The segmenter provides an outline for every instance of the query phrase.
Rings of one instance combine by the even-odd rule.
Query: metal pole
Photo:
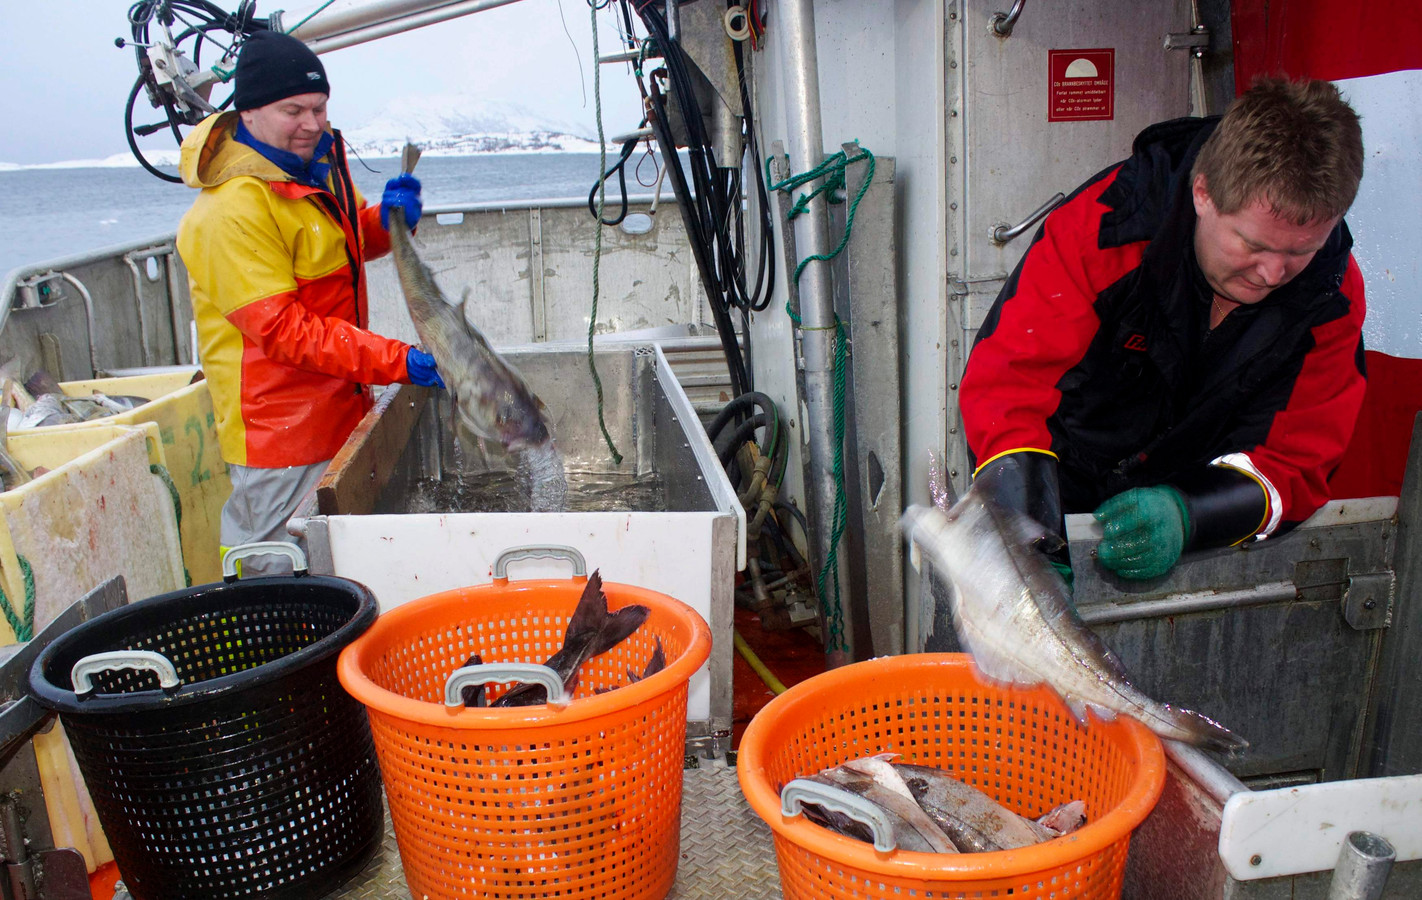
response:
[[[815,543],[820,567],[829,555],[835,493],[833,470],[833,357],[835,320],[829,263],[815,260],[806,266],[798,282],[805,391],[810,454],[807,483],[810,520],[816,527]],[[824,152],[813,0],[793,0],[779,7],[781,31],[786,54],[790,170],[794,172],[807,172],[824,162]],[[801,257],[830,252],[826,198],[822,195],[811,201],[806,212],[793,221],[796,246]],[[825,610],[828,616],[838,616],[844,624],[842,642],[834,639],[829,628],[824,629],[827,664],[833,667],[853,660],[848,610],[842,608]],[[844,597],[849,590],[843,557],[828,578],[839,578]],[[825,603],[834,603],[831,592]]]
[[[1328,900],[1379,900],[1383,895],[1396,854],[1392,845],[1386,839],[1368,832],[1356,831],[1348,834],[1341,851],[1329,889]]]
[[[315,53],[321,54],[471,14],[511,4],[519,0],[464,0],[439,4],[424,0],[401,0],[401,2],[385,2],[356,8],[326,17],[324,13],[315,15],[310,21],[292,31],[293,35],[306,42]]]

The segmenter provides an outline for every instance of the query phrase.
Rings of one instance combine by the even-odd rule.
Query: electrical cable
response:
[[[655,76],[648,97],[652,123],[663,152],[664,167],[670,176],[716,324],[731,369],[734,395],[750,388],[750,313],[766,309],[774,292],[775,264],[772,221],[767,188],[756,164],[757,261],[754,287],[747,286],[746,246],[742,202],[742,160],[747,149],[758,162],[760,153],[741,42],[734,42],[738,84],[744,116],[741,160],[718,160],[702,116],[692,72],[695,66],[678,43],[670,39],[661,10],[650,0],[637,0],[635,5],[653,44],[662,53],[666,92],[662,91]],[[670,128],[669,101],[674,101],[686,133],[687,159],[684,167]],[[732,319],[732,308],[740,313],[739,340]]]

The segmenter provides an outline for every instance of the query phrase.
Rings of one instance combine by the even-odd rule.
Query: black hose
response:
[[[618,175],[620,195],[620,211],[616,218],[611,220],[603,219],[598,220],[605,226],[616,226],[624,220],[628,213],[628,195],[626,181],[625,165],[637,146],[640,138],[632,138],[624,142],[618,159],[591,188],[588,199],[589,212],[595,218],[599,216],[596,201],[599,189],[614,172]]]
[[[713,442],[727,423],[743,409],[748,406],[753,405],[764,411],[779,414],[773,399],[763,393],[752,391],[737,396],[727,403],[707,427],[706,432]]]
[[[779,421],[773,414],[759,413],[737,426],[731,437],[718,451],[718,456],[723,467],[728,466],[741,446],[752,439],[756,431],[764,427],[767,431],[766,440],[772,443],[772,448],[768,448],[762,443],[762,455],[768,458],[770,454],[767,450],[773,448],[773,443],[778,436],[773,428]]]

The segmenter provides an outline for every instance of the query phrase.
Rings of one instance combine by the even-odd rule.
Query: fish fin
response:
[[[1086,705],[1087,710],[1101,720],[1105,722],[1109,722],[1114,721],[1117,716],[1117,712],[1108,707],[1093,703],[1088,702]]]
[[[640,678],[646,678],[664,669],[666,664],[666,659],[664,649],[658,635],[655,639],[655,649],[653,654],[643,672]]]
[[[649,608],[639,605],[631,605],[611,614],[607,619],[591,651],[590,656],[596,656],[609,651],[636,631],[647,618],[650,612]]]
[[[585,632],[598,632],[603,626],[604,621],[608,616],[607,601],[602,589],[602,581],[599,570],[595,570],[588,578],[587,582],[565,632],[564,644],[570,643],[575,635]]]
[[[1088,723],[1088,704],[1083,701],[1070,697],[1063,697],[1062,699],[1070,711],[1073,717],[1079,725],[1086,726]]]

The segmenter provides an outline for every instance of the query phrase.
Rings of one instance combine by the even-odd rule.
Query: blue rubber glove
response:
[[[407,370],[411,381],[414,385],[433,387],[444,389],[446,385],[438,372],[436,362],[433,356],[421,350],[417,347],[411,346],[407,354]]]
[[[1108,499],[1092,514],[1102,525],[1104,537],[1097,549],[1097,558],[1104,567],[1129,580],[1143,580],[1163,576],[1179,559],[1189,533],[1189,518],[1184,498],[1176,488],[1162,485],[1128,490]]]
[[[422,215],[421,184],[413,175],[403,174],[388,181],[383,192],[380,213],[382,226],[389,231],[389,209],[396,207],[403,207],[407,226],[413,229]]]

